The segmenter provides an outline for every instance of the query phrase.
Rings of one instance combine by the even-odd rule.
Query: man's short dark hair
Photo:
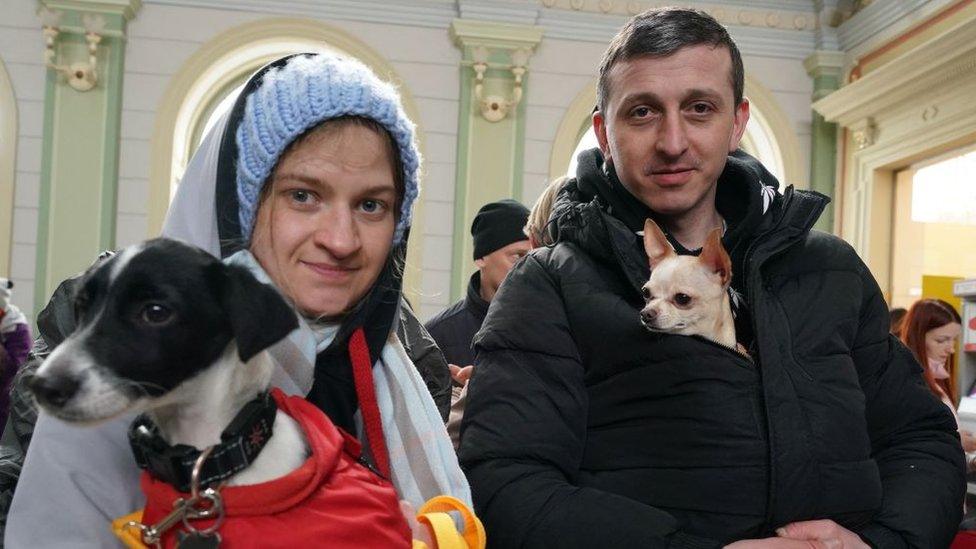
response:
[[[725,28],[716,20],[705,12],[694,9],[668,7],[649,10],[633,17],[612,40],[601,62],[597,91],[598,110],[605,111],[610,91],[609,73],[617,62],[645,56],[662,57],[670,55],[685,47],[704,45],[727,48],[732,60],[731,76],[735,105],[739,105],[743,98],[744,70],[740,52]]]

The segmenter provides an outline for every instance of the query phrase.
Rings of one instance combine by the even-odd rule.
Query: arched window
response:
[[[332,52],[355,57],[347,52],[331,47],[319,41],[285,38],[277,39],[271,38],[261,43],[235,49],[213,64],[202,74],[180,106],[173,134],[173,150],[169,194],[169,201],[173,197],[187,163],[206,133],[233,104],[247,79],[260,67],[285,55],[302,52]]]

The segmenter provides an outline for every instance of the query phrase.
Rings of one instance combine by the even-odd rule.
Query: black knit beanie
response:
[[[479,259],[491,253],[512,243],[529,239],[522,230],[528,221],[529,211],[523,204],[511,199],[506,199],[484,205],[478,212],[474,218],[471,229],[474,246],[474,260]]]

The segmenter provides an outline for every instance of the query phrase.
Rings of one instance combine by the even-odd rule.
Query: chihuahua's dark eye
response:
[[[149,303],[142,308],[140,315],[141,319],[148,324],[155,326],[163,325],[169,322],[173,316],[173,312],[165,306],[157,303]]]
[[[692,298],[688,295],[683,293],[677,293],[674,297],[675,303],[680,306],[686,306],[690,303]]]
[[[653,297],[648,287],[643,287],[641,291],[642,291],[643,299],[644,297],[645,301],[650,301]]]

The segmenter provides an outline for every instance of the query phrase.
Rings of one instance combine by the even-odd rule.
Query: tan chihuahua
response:
[[[641,313],[641,320],[647,330],[684,335],[699,335],[746,355],[741,345],[737,345],[729,293],[732,270],[730,258],[721,243],[720,230],[716,228],[710,232],[699,256],[678,255],[668,241],[661,229],[652,220],[646,219],[643,239],[651,270],[650,280],[643,286],[642,291],[646,304]]]

